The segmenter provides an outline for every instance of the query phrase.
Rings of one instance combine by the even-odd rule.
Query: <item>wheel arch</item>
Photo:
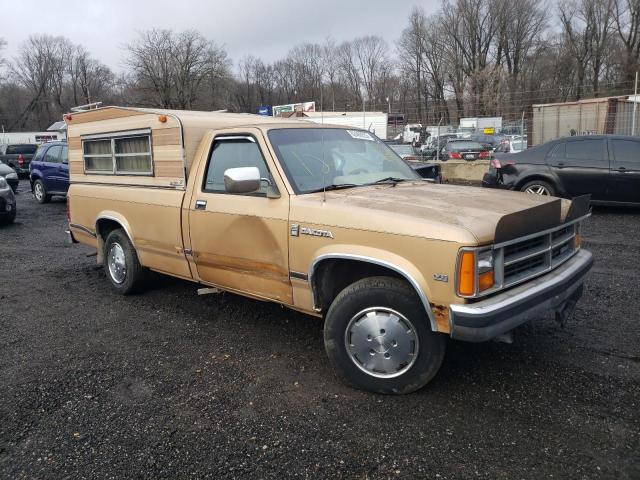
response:
[[[397,263],[401,263],[382,259],[378,256],[372,256],[349,253],[324,253],[316,257],[311,264],[309,271],[308,280],[311,289],[314,309],[318,311],[326,310],[333,299],[344,288],[355,281],[371,276],[387,275],[405,280],[415,292],[421,303],[429,320],[430,326],[433,331],[438,331],[437,325],[427,293],[420,283],[416,272],[411,272],[411,266]],[[332,281],[331,286],[327,285],[327,275],[333,279],[332,272],[339,271],[348,272],[348,275],[340,277],[342,281],[337,283]]]
[[[116,229],[123,229],[137,253],[137,248],[135,244],[134,238],[131,233],[131,229],[129,224],[125,218],[115,212],[103,212],[98,215],[95,224],[95,230],[97,242],[97,263],[103,263],[103,257],[104,243],[110,232]]]

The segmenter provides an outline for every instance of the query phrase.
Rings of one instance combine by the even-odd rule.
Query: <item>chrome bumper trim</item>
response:
[[[539,317],[550,311],[559,311],[571,300],[576,300],[581,295],[584,278],[593,263],[592,253],[581,249],[570,259],[549,273],[489,298],[474,303],[450,305],[451,338],[474,342],[486,341],[496,336],[507,332],[521,324]]]

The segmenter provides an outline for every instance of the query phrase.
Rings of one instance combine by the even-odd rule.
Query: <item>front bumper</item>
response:
[[[16,178],[16,179],[5,178],[5,179],[13,191],[15,193],[16,193],[19,185],[19,179]]]
[[[550,311],[562,312],[564,316],[567,310],[573,307],[582,294],[584,278],[593,264],[592,254],[585,250],[580,250],[572,258],[556,269],[545,275],[484,300],[469,304],[450,305],[451,337],[460,340],[474,342],[486,341],[505,333],[522,324],[540,317]]]
[[[8,217],[13,215],[16,210],[16,203],[12,196],[5,197],[0,195],[0,218]]]

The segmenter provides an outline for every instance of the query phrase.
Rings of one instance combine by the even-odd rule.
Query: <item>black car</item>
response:
[[[443,179],[441,171],[441,166],[440,164],[421,161],[408,161],[409,164],[422,178],[429,179],[436,183],[442,183]]]
[[[483,179],[483,186],[516,190],[541,195],[559,196],[569,198],[590,193],[592,204],[629,204],[640,205],[640,137],[609,135],[590,135],[569,137],[551,141],[515,154],[504,155],[496,155]]]
[[[31,160],[38,148],[38,144],[7,144],[3,145],[0,145],[0,163],[3,163],[13,168],[18,175],[28,176],[29,172],[29,165]]]
[[[472,134],[468,139],[473,140],[481,144],[486,150],[491,151],[495,151],[500,146],[502,141],[507,138],[503,135],[479,134]]]
[[[486,159],[490,158],[490,153],[486,147],[475,141],[464,139],[448,141],[445,146],[442,148],[440,158],[444,161],[451,159],[460,159],[470,161],[481,159]]]

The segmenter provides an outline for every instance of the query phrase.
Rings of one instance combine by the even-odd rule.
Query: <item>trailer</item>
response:
[[[602,134],[637,135],[640,128],[640,113],[635,97],[631,96],[615,96],[567,102],[532,105],[530,114],[531,120],[531,127],[528,131],[528,146],[538,145],[557,138],[576,135]]]
[[[465,131],[473,129],[478,133],[494,134],[499,132],[502,128],[502,117],[468,117],[466,118],[461,118],[459,124],[459,130]]]
[[[298,118],[318,123],[340,125],[366,129],[382,139],[386,139],[388,123],[387,113],[381,112],[328,112],[304,112],[303,116]]]
[[[15,144],[19,143],[30,144],[38,144],[52,141],[63,140],[65,137],[58,132],[48,131],[43,132],[0,132],[0,144]]]

